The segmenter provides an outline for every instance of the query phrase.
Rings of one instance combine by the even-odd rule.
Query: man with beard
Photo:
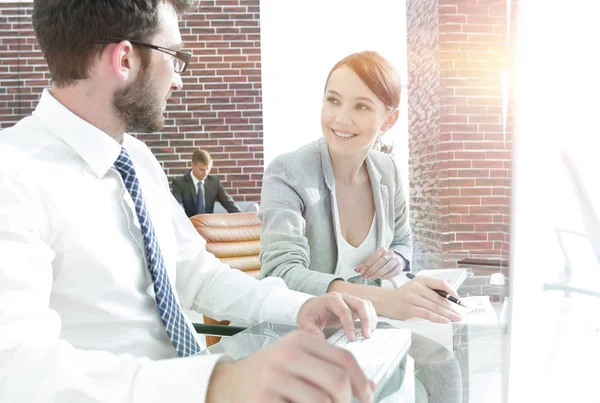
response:
[[[205,244],[170,193],[166,176],[148,148],[126,132],[151,132],[162,128],[167,97],[183,87],[181,77],[191,57],[182,47],[177,17],[189,6],[185,0],[34,0],[32,23],[52,76],[52,86],[45,90],[33,114],[0,134],[0,402],[159,402],[182,401],[236,402],[243,401],[350,401],[352,394],[362,401],[371,401],[374,385],[366,379],[352,355],[325,342],[322,327],[342,323],[351,340],[355,338],[353,316],[361,318],[363,335],[368,338],[377,320],[371,303],[341,294],[329,294],[317,298],[288,290],[280,279],[258,281],[224,265],[205,250]],[[224,356],[198,355],[201,346],[181,308],[194,310],[215,318],[251,323],[267,320],[298,325],[300,330],[247,358],[233,363]]]

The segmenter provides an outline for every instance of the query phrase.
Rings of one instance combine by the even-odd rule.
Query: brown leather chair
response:
[[[200,214],[189,218],[199,234],[207,241],[206,249],[232,268],[240,270],[253,277],[258,278],[261,266],[259,261],[261,225],[256,212],[247,212],[243,213],[217,214]],[[228,321],[218,322],[204,315],[204,324],[229,325]],[[206,336],[207,347],[219,341],[221,337],[211,336]]]

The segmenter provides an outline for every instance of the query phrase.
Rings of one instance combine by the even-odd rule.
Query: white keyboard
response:
[[[442,279],[450,283],[452,287],[456,290],[460,287],[466,278],[467,273],[467,269],[432,269],[428,270],[421,270],[415,275],[420,276],[428,276]]]
[[[368,378],[376,384],[382,379],[387,372],[395,369],[406,354],[410,346],[411,338],[411,332],[406,329],[398,329],[392,328],[388,329],[376,329],[371,335],[370,339],[365,339],[357,328],[357,341],[350,342],[347,337],[344,330],[341,329],[327,339],[329,343],[349,351],[352,353],[363,371]]]

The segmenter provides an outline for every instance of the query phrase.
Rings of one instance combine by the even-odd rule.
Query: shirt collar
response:
[[[195,186],[197,187],[198,185],[198,183],[200,183],[204,184],[204,180],[200,181],[197,179],[193,173],[193,172],[190,171],[190,175]]]
[[[100,178],[104,176],[113,165],[120,153],[121,145],[109,135],[77,116],[50,94],[49,89],[45,89],[33,114],[38,118],[56,135],[72,148],[90,167],[93,172]]]

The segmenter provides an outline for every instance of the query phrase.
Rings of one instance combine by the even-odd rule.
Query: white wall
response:
[[[569,178],[560,157],[562,153],[569,153],[598,214],[600,210],[600,184],[598,180],[600,139],[598,120],[600,84],[600,55],[597,51],[600,32],[597,17],[600,12],[600,3],[587,0],[573,0],[568,3],[538,0],[519,2],[516,62],[516,118],[511,247],[511,302],[510,349],[506,349],[508,374],[508,402],[540,401],[549,402],[585,402],[598,401],[598,372],[589,365],[600,361],[600,298],[575,292],[570,295],[562,291],[544,291],[546,284],[570,286],[600,292],[600,266],[595,259],[589,237],[570,234],[565,231],[589,232],[584,224],[597,221],[583,211],[577,201],[573,179]],[[561,276],[567,259],[572,272],[571,278]],[[558,242],[559,237],[565,240],[570,237],[563,253]]]
[[[401,75],[403,86],[400,120],[384,137],[384,141],[397,144],[394,153],[405,167],[408,159],[406,80],[407,76],[406,57],[406,27],[405,2],[401,0],[379,0],[375,1],[355,0],[260,0],[264,138],[265,167],[278,155],[293,150],[322,136],[320,124],[320,112],[325,81],[332,66],[339,60],[351,53],[366,50],[377,51],[392,62]],[[404,169],[404,183],[408,183],[406,169]]]

